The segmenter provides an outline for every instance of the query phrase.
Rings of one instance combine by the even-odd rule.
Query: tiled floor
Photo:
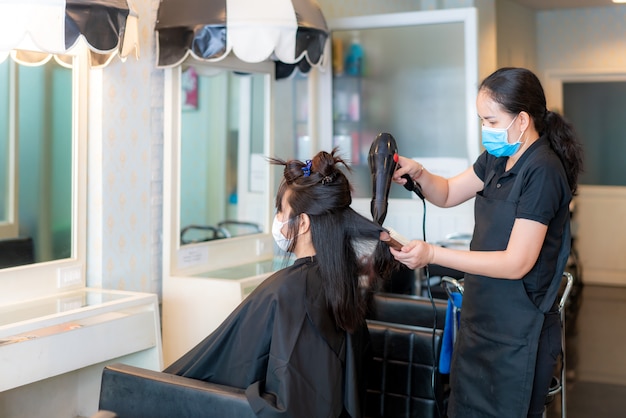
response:
[[[580,307],[575,321],[569,320],[566,334],[567,372],[568,376],[566,390],[566,417],[571,418],[587,418],[626,417],[626,288],[586,285],[582,289]],[[561,418],[560,398],[558,396],[549,406],[546,418]]]

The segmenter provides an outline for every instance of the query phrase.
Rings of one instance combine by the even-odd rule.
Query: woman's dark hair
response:
[[[536,75],[528,69],[521,68],[505,67],[496,71],[483,80],[480,86],[480,90],[488,91],[493,100],[500,104],[506,111],[513,115],[517,114],[523,111],[529,114],[533,121],[537,132],[541,135],[546,135],[552,148],[559,157],[565,169],[569,185],[572,193],[576,192],[579,174],[582,170],[582,148],[576,137],[572,125],[557,113],[547,110],[544,91],[540,82]]]
[[[336,147],[331,153],[322,151],[306,162],[295,160],[284,161],[276,158],[269,159],[272,164],[284,165],[284,176],[276,196],[276,209],[282,211],[282,200],[288,190],[287,202],[291,209],[290,220],[288,224],[289,236],[294,238],[291,243],[289,251],[293,250],[297,242],[298,218],[300,214],[307,214],[310,219],[311,236],[323,283],[322,287],[327,306],[332,310],[337,326],[349,332],[354,331],[364,320],[366,309],[366,298],[360,285],[360,277],[364,276],[370,279],[369,288],[376,289],[377,285],[371,282],[387,277],[399,265],[393,259],[387,246],[379,238],[382,227],[359,214],[350,207],[352,188],[346,176],[339,168],[339,163],[350,169],[343,159],[335,155],[337,151]],[[360,251],[361,244],[367,247],[367,251]]]

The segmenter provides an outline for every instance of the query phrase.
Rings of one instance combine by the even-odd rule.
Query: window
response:
[[[569,82],[563,83],[563,114],[573,125],[583,146],[584,156],[584,170],[580,175],[580,184],[614,186],[626,186],[626,167],[623,162],[626,151],[626,143],[623,139],[624,124],[623,117],[626,111],[626,81],[608,81],[604,82]]]

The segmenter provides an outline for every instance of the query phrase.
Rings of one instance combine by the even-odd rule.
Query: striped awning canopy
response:
[[[84,42],[90,53],[90,62],[93,67],[105,66],[117,53],[123,60],[134,51],[138,55],[138,27],[137,16],[127,0],[0,0],[0,62],[7,58],[9,54],[17,61],[25,64],[34,65],[46,62],[53,56],[63,65],[71,65],[71,53],[79,43]]]
[[[157,67],[171,67],[180,64],[190,55],[200,61],[217,61],[224,58],[231,52],[243,62],[256,63],[270,59],[276,62],[276,78],[287,77],[296,67],[306,74],[312,66],[321,62],[329,33],[325,19],[316,0],[161,0],[156,22],[157,42]]]

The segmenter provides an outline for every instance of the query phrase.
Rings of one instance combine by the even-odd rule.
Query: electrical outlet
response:
[[[72,310],[79,309],[84,306],[82,297],[79,296],[77,297],[60,298],[57,303],[57,308],[58,312],[64,312]]]
[[[262,237],[264,238],[259,238],[256,243],[256,255],[259,256],[265,257],[266,256],[271,256],[271,255],[273,251],[273,239],[270,237]]]
[[[82,285],[82,273],[80,265],[75,267],[59,268],[58,273],[57,284],[58,288],[66,288],[66,287]]]
[[[266,250],[266,243],[262,240],[264,239],[258,239],[256,245],[256,255],[259,256],[263,254]]]

